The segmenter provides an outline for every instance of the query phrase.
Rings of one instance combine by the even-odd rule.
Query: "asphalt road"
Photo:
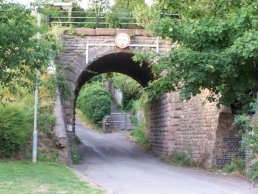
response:
[[[124,133],[100,134],[85,128],[77,122],[76,127],[76,133],[84,144],[80,146],[80,151],[84,156],[84,162],[81,164],[74,167],[77,172],[88,177],[96,183],[105,187],[112,191],[115,194],[258,194],[258,188],[253,188],[252,185],[242,178],[225,175],[219,175],[201,170],[172,166],[163,163],[151,155],[146,153],[138,146],[128,140]]]

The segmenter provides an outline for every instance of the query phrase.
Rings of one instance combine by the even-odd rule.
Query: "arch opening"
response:
[[[119,53],[114,53],[103,56],[98,58],[94,61],[86,66],[85,70],[80,74],[77,80],[75,92],[74,91],[73,111],[72,120],[73,120],[72,124],[73,132],[75,132],[75,117],[76,113],[75,111],[77,99],[79,93],[82,88],[89,80],[95,76],[102,74],[115,72],[116,73],[120,73],[130,77],[136,81],[144,88],[148,86],[148,83],[154,79],[154,76],[148,63],[145,62],[141,64],[141,63],[133,61],[132,57],[134,57],[132,53],[121,52]]]
[[[83,85],[93,77],[100,74],[114,72],[123,74],[128,76],[132,78],[138,82],[141,86],[146,87],[150,81],[154,79],[154,77],[148,63],[145,62],[141,64],[138,62],[133,61],[132,56],[133,58],[133,53],[120,52],[122,53],[114,53],[106,55],[97,59],[88,65],[84,71],[82,72],[78,78],[75,93],[75,99]]]

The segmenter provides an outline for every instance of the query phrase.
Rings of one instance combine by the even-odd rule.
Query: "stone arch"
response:
[[[144,62],[142,63],[133,61],[133,54],[128,52],[117,52],[119,53],[114,53],[108,54],[98,58],[86,66],[86,67],[81,73],[78,77],[77,81],[76,82],[76,86],[73,96],[74,94],[73,101],[73,105],[72,124],[73,131],[74,131],[75,119],[75,110],[77,97],[81,88],[82,88],[85,83],[93,77],[100,74],[114,72],[123,74],[128,76],[132,78],[138,82],[142,87],[146,87],[150,81],[154,79],[154,76],[148,63]]]

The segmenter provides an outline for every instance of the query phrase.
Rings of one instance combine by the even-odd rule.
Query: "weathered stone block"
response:
[[[97,28],[96,31],[96,35],[99,36],[114,36],[116,34],[116,30],[114,29],[101,28]]]

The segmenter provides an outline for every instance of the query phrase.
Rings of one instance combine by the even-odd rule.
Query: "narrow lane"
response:
[[[77,121],[76,128],[76,133],[84,144],[80,146],[80,151],[84,156],[84,160],[83,164],[75,166],[75,170],[84,175],[85,175],[97,183],[113,191],[114,194],[258,194],[258,188],[253,188],[251,184],[241,178],[230,176],[219,175],[200,170],[196,170],[188,168],[178,167],[167,165],[161,162],[156,158],[151,155],[146,153],[139,147],[128,140],[124,133],[100,134],[85,128]]]

